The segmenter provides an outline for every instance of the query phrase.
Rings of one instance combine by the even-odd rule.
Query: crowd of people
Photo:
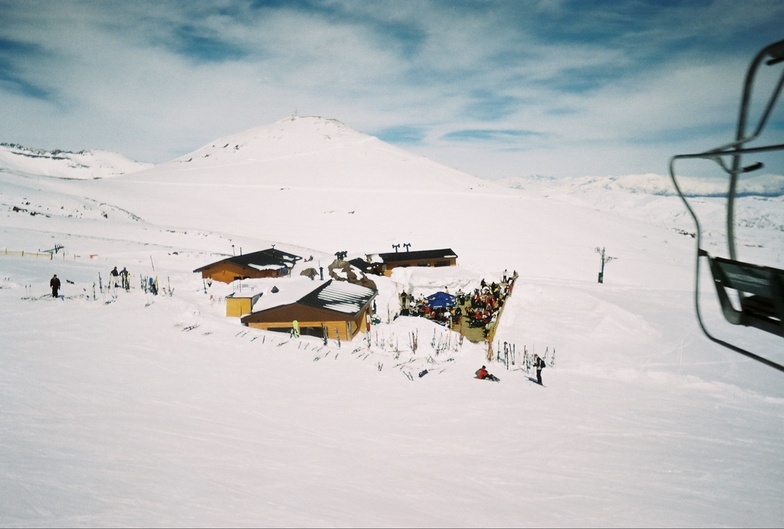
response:
[[[443,324],[447,324],[451,325],[455,318],[460,316],[460,311],[459,307],[449,306],[432,306],[425,296],[421,294],[417,297],[403,291],[399,296],[401,305],[400,314],[404,316],[415,316],[427,318]]]
[[[453,295],[454,303],[433,305],[422,293],[417,297],[403,291],[399,294],[401,315],[425,317],[450,328],[461,328],[464,324],[471,328],[481,328],[486,338],[495,323],[505,300],[510,295],[517,276],[516,272],[508,277],[505,271],[501,281],[488,283],[482,278],[479,287],[468,293],[460,289]],[[448,288],[444,287],[444,292],[448,294]]]

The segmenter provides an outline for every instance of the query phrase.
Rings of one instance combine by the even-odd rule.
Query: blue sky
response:
[[[779,0],[665,1],[661,0],[421,1],[408,0],[340,1],[78,1],[0,0],[0,141],[44,148],[113,150],[140,161],[165,162],[219,138],[296,114],[329,117],[417,154],[481,177],[619,175],[637,173],[666,173],[670,155],[712,148],[733,139],[741,87],[748,63],[760,48],[784,37],[784,3]],[[774,124],[781,128],[782,118],[777,113]]]

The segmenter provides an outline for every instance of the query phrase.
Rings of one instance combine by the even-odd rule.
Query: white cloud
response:
[[[544,2],[530,6],[502,3],[489,10],[483,3],[448,5],[431,2],[327,2],[314,5],[292,4],[253,10],[248,4],[191,2],[188,9],[169,3],[58,3],[13,4],[0,38],[36,45],[37,53],[6,59],[8,74],[52,95],[38,98],[6,93],[0,99],[0,108],[7,117],[0,126],[0,138],[40,146],[112,149],[134,158],[159,162],[193,149],[217,137],[267,123],[294,112],[337,118],[364,132],[405,126],[424,139],[417,152],[477,174],[516,174],[519,169],[569,174],[578,169],[575,156],[597,172],[657,170],[659,160],[714,139],[732,122],[744,69],[757,44],[744,42],[742,50],[735,43],[739,29],[759,28],[767,36],[768,19],[757,12],[775,13],[776,4],[756,3],[759,10],[725,4],[664,8],[643,3],[623,3],[613,12],[592,10],[583,17],[563,2]],[[498,144],[484,142],[448,144],[444,136],[457,131],[490,130],[537,132]],[[723,30],[726,43],[707,30],[709,26]],[[695,28],[692,19],[711,22]],[[622,158],[623,164],[602,161]]]

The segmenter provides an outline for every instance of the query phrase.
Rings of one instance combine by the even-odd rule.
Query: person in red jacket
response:
[[[486,379],[494,381],[499,381],[499,379],[487,371],[485,366],[484,365],[479,369],[477,370],[475,374],[477,379],[482,379],[482,380]]]

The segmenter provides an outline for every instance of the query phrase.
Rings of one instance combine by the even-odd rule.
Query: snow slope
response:
[[[590,190],[553,182],[545,189],[512,188],[471,177],[395,149],[335,121],[318,118],[287,118],[271,125],[218,140],[179,160],[130,174],[94,180],[60,180],[7,169],[0,171],[0,247],[30,252],[64,246],[51,260],[0,254],[0,333],[4,340],[0,365],[0,524],[7,526],[352,526],[360,527],[679,526],[780,527],[784,411],[782,374],[715,345],[703,337],[693,315],[693,241],[681,202],[674,196]],[[459,255],[457,268],[403,270],[377,280],[379,324],[369,334],[343,344],[248,329],[225,315],[224,297],[241,286],[206,285],[191,270],[229,255],[274,247],[301,255],[326,268],[339,250],[354,256],[386,251],[407,242],[412,250],[451,247]],[[500,320],[493,350],[515,350],[515,365],[486,360],[486,346],[465,341],[426,320],[395,316],[397,295],[403,288],[416,294],[477,287],[481,279],[498,280],[505,270],[521,274]],[[780,196],[747,197],[746,250],[781,266]],[[724,326],[707,285],[703,287],[709,325],[782,363],[782,339]],[[522,350],[548,355],[541,388],[519,362]],[[102,289],[112,266],[129,268],[133,287],[129,292]],[[482,363],[501,378],[499,385],[475,380],[472,374]],[[604,285],[595,282],[601,263],[595,248],[603,246],[614,259],[606,265]],[[143,277],[156,276],[164,292],[155,297],[139,288]],[[48,297],[48,279],[55,273],[63,279],[62,300]],[[702,196],[704,207],[719,210],[717,199]],[[296,271],[285,283],[309,282]],[[270,289],[273,280],[259,280],[258,289]]]

